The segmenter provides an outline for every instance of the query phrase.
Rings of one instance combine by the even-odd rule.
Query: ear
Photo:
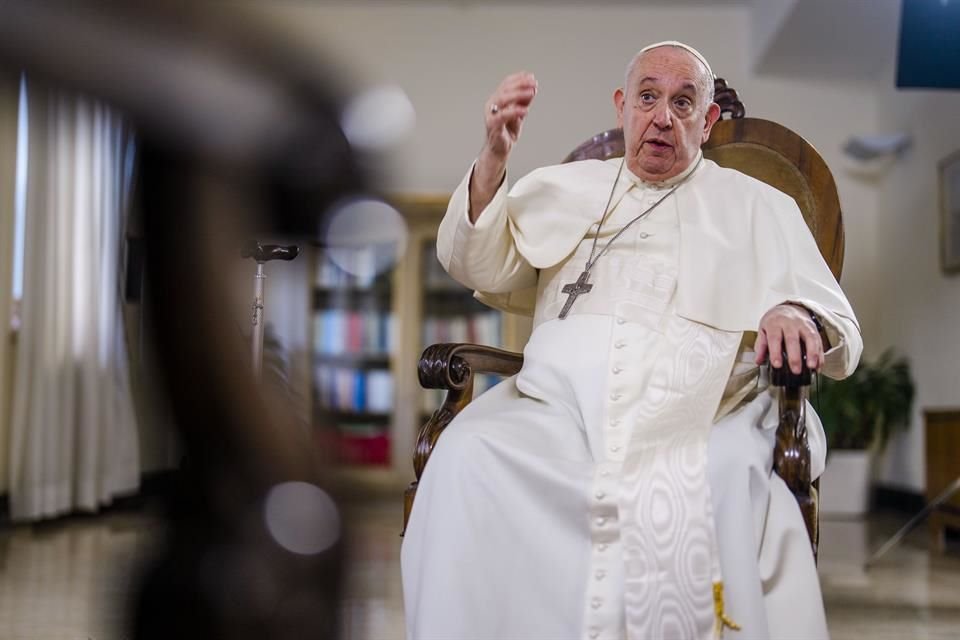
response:
[[[613,95],[613,99],[617,115],[617,126],[621,128],[623,127],[623,111],[625,100],[625,94],[623,88],[617,88]]]
[[[721,114],[721,110],[718,104],[714,102],[711,102],[705,115],[704,127],[701,144],[706,142],[708,139],[713,126],[719,119]]]

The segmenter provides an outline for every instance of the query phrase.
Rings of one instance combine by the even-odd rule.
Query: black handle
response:
[[[806,362],[806,352],[805,345],[801,344],[801,371],[798,375],[791,371],[788,363],[786,350],[782,352],[782,366],[778,368],[771,367],[770,369],[772,386],[792,388],[794,389],[803,386],[810,386],[812,379],[812,373]]]
[[[291,261],[299,255],[299,247],[296,245],[261,245],[258,241],[250,240],[241,250],[241,258],[253,258],[256,262],[261,263],[277,260]]]

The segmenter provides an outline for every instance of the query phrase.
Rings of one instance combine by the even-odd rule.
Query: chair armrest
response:
[[[798,502],[807,530],[815,559],[817,555],[819,534],[818,519],[818,503],[816,486],[811,481],[810,452],[806,427],[806,402],[812,375],[805,363],[800,374],[793,374],[787,366],[785,356],[783,368],[771,370],[771,384],[778,389],[779,417],[774,454],[774,470],[784,481]]]
[[[425,388],[444,389],[450,390],[461,389],[472,381],[472,376],[477,373],[489,373],[510,376],[519,372],[523,363],[523,355],[516,353],[481,345],[462,343],[443,343],[430,346],[425,349],[418,364],[418,375],[421,386]]]
[[[418,365],[418,376],[422,387],[444,389],[448,391],[443,404],[419,431],[414,458],[414,467],[418,481],[438,438],[451,421],[472,399],[474,375],[478,373],[490,373],[508,376],[519,372],[523,363],[522,354],[480,345],[461,343],[442,343],[425,348]]]
[[[418,377],[422,387],[448,390],[443,404],[420,429],[415,447],[414,464],[416,479],[405,492],[404,530],[412,507],[417,485],[436,442],[455,416],[472,400],[474,375],[478,373],[488,373],[510,376],[519,372],[523,363],[523,355],[487,346],[463,343],[443,343],[430,346],[425,349],[418,364]]]

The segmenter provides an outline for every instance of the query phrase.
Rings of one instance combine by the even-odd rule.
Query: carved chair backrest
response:
[[[796,133],[777,123],[761,119],[745,117],[745,108],[734,90],[718,77],[715,82],[715,101],[720,105],[723,119],[716,123],[707,142],[703,146],[704,155],[721,166],[735,169],[760,180],[793,197],[814,237],[825,260],[836,278],[840,279],[844,253],[844,233],[837,189],[831,172],[815,148]],[[565,158],[564,162],[588,159],[606,159],[624,156],[623,129],[612,129],[596,135],[579,146]]]

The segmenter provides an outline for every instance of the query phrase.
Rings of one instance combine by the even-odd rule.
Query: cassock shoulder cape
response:
[[[681,317],[725,331],[755,331],[762,315],[772,307],[787,300],[804,300],[857,324],[855,315],[819,250],[793,198],[762,182],[704,158],[687,183],[673,194],[680,219],[680,244],[677,312]],[[591,225],[598,221],[617,172],[618,161],[589,160],[541,168],[518,180],[507,197],[508,224],[519,254],[535,269],[545,269],[560,263],[573,252]],[[507,293],[478,293],[477,297],[494,308],[532,316],[536,295],[536,287]],[[464,180],[451,202],[451,208],[468,199],[469,180]]]

